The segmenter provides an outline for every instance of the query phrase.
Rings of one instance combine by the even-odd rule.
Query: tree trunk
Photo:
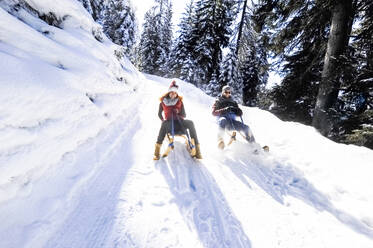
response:
[[[241,38],[242,34],[243,26],[244,25],[246,12],[247,0],[244,1],[244,2],[242,14],[241,19],[241,23],[240,21],[239,27],[237,41],[235,53],[235,54],[238,58],[238,53],[240,45]]]
[[[330,133],[333,124],[332,111],[337,99],[340,85],[340,76],[338,68],[340,62],[339,59],[347,46],[351,30],[352,10],[352,0],[340,0],[335,1],[335,5],[332,11],[332,17],[331,28],[328,40],[326,55],[325,55],[321,81],[317,98],[312,125],[320,131],[324,136]]]

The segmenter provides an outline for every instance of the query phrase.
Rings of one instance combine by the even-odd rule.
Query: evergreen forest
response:
[[[221,87],[228,84],[232,87],[235,99],[244,106],[257,107],[272,112],[282,120],[298,122],[315,127],[323,135],[337,142],[360,145],[373,149],[373,1],[359,0],[189,0],[178,23],[172,23],[173,11],[173,0],[154,0],[153,6],[147,10],[140,28],[130,0],[79,0],[95,21],[101,24],[104,32],[114,43],[122,47],[123,52],[140,71],[158,76],[181,79],[194,85],[213,97],[220,95]]]

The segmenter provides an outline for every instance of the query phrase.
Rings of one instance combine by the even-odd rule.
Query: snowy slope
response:
[[[52,1],[25,1],[41,13],[52,12],[63,21],[59,27],[50,26],[28,11],[10,6],[16,1],[4,0],[0,2],[0,232],[0,247],[247,247],[354,247],[373,248],[373,187],[372,176],[373,151],[365,148],[336,144],[319,135],[313,128],[296,123],[281,121],[270,113],[254,108],[243,107],[245,123],[250,124],[258,143],[270,145],[271,153],[254,155],[251,146],[239,141],[222,152],[216,148],[216,123],[210,112],[214,100],[193,86],[179,81],[188,118],[194,121],[201,144],[203,160],[197,161],[190,158],[181,140],[176,142],[175,150],[166,158],[154,163],[152,155],[160,123],[157,114],[160,95],[167,90],[170,80],[139,73],[126,59],[116,56],[121,49],[103,37],[98,39],[101,30],[78,3],[72,0],[65,0],[57,5]]]

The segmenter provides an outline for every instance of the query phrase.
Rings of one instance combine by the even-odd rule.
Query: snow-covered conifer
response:
[[[115,43],[119,45],[123,46],[124,51],[127,56],[132,59],[134,55],[134,46],[136,42],[137,24],[133,8],[132,7],[130,1],[126,0],[109,0],[105,12],[103,24],[104,31],[107,36]]]
[[[93,12],[90,0],[77,0],[82,3],[83,7],[88,11],[88,14],[89,12],[92,16]]]
[[[172,76],[180,78],[194,84],[194,80],[192,79],[193,73],[193,64],[192,59],[194,51],[195,44],[196,38],[193,39],[191,30],[194,22],[193,18],[195,17],[194,13],[193,0],[190,0],[185,9],[185,12],[183,13],[179,24],[178,36],[175,40],[171,51],[170,60],[170,65]]]
[[[172,4],[171,2],[165,1],[165,6],[163,6],[161,14],[160,32],[161,32],[160,40],[161,40],[160,46],[161,52],[160,56],[157,62],[159,65],[160,71],[162,75],[166,75],[169,73],[170,57],[170,51],[171,53],[173,35],[172,28],[172,17],[173,13],[172,8]]]
[[[157,5],[153,6],[146,14],[143,26],[143,30],[141,35],[139,48],[140,56],[140,69],[145,72],[162,76],[167,74],[168,68],[170,50],[172,45],[172,5],[166,0],[156,0]]]
[[[234,45],[233,45],[230,50],[229,52],[222,62],[220,70],[221,72],[219,76],[219,85],[230,85],[233,89],[232,93],[235,98],[240,102],[241,102],[242,96],[242,87],[238,84],[241,82],[238,77],[238,69],[237,62],[238,62],[236,54],[234,49]]]
[[[159,23],[159,16],[157,11],[157,7],[153,7],[146,12],[143,26],[143,30],[141,35],[139,47],[140,59],[140,70],[146,73],[155,74],[159,75],[159,65],[156,63],[159,59],[161,52],[159,48],[160,40],[159,27],[160,26],[156,24]]]
[[[227,47],[229,43],[229,36],[231,32],[230,26],[234,17],[235,2],[224,0],[215,1],[209,0],[198,0],[196,3],[196,15],[195,22],[191,31],[192,32],[192,36],[197,37],[196,45],[194,49],[193,59],[203,70],[197,74],[197,85],[208,84],[213,84],[218,82],[215,78],[219,78],[219,69],[222,58],[222,48]],[[208,89],[219,88],[221,87],[209,86]],[[215,79],[212,81],[214,75]]]

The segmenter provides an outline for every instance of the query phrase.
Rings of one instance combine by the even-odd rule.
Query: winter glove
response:
[[[226,113],[228,109],[228,107],[224,107],[226,108],[219,109],[218,111],[220,115],[222,115],[226,114]]]
[[[177,108],[173,108],[172,110],[174,114],[179,114],[179,110]]]
[[[231,108],[233,107],[229,106],[228,107],[222,108],[220,111],[221,114],[224,115],[229,114],[227,113],[231,112]]]

